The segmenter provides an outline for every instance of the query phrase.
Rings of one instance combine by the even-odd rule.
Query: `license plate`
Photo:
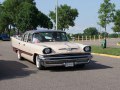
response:
[[[73,67],[74,65],[74,63],[65,63],[65,67]]]

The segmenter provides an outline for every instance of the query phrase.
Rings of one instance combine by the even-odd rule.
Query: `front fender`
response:
[[[76,43],[80,48],[81,52],[85,52],[84,49],[86,46],[90,46],[91,47],[90,45],[86,45],[78,43]],[[91,53],[91,52],[90,51],[90,53]]]

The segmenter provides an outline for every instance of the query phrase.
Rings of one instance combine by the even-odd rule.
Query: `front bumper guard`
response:
[[[60,66],[66,66],[66,63],[73,63],[73,66],[81,64],[88,64],[92,58],[94,56],[90,55],[86,55],[84,56],[73,57],[71,55],[68,59],[68,57],[61,57],[57,58],[59,57],[55,58],[48,57],[46,58],[40,58],[41,62],[42,65],[46,67]]]

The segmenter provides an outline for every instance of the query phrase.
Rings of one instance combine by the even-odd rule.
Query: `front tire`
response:
[[[19,50],[18,49],[17,54],[18,60],[22,60],[21,54]]]
[[[36,66],[39,70],[43,70],[45,68],[41,63],[41,61],[38,55],[36,55],[35,62],[36,62]]]
[[[79,65],[80,68],[84,68],[85,66],[85,64],[83,64]]]

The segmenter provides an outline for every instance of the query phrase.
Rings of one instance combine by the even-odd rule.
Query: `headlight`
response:
[[[91,46],[86,46],[85,48],[84,46],[84,51],[87,52],[91,52]]]
[[[52,49],[50,48],[45,48],[43,51],[44,54],[48,54],[52,53]]]

